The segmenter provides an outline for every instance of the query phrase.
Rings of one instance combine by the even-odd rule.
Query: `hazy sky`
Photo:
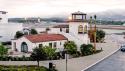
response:
[[[43,17],[48,16],[52,16],[58,14],[64,14],[71,13],[77,11],[81,11],[86,13],[95,12],[99,12],[107,10],[118,9],[125,9],[125,0],[0,0],[0,10],[8,11],[8,16],[11,17],[25,17],[38,16],[42,17],[43,15]]]

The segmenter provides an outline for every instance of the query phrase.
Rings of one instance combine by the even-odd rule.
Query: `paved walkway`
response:
[[[108,43],[105,43],[97,44],[97,49],[101,49],[102,46],[103,51],[97,54],[86,56],[77,58],[69,59],[68,60],[68,71],[80,71],[87,68],[89,66],[94,63],[95,63],[106,56],[112,54],[112,52],[114,52],[119,49],[119,46],[121,46],[116,43],[118,41],[116,38],[116,41],[113,37],[112,39],[112,36],[106,36],[106,42]],[[33,65],[37,64],[35,60],[34,62],[32,61],[21,61],[23,62],[19,61],[13,61],[15,62],[11,61],[1,61],[0,64],[5,65]],[[65,59],[63,60],[55,60],[50,62],[54,62],[52,63],[56,64],[56,68],[60,71],[66,71],[65,68],[66,70],[66,66]],[[48,67],[48,63],[51,61],[41,61],[40,64],[41,66],[45,66]],[[114,39],[113,41],[111,40]]]

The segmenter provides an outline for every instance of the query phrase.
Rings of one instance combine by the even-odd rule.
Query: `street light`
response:
[[[67,55],[67,49],[64,49],[65,53],[66,65],[66,71],[67,71],[67,60],[68,62]]]

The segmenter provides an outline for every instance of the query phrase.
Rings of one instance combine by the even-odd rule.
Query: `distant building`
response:
[[[7,12],[5,11],[0,11],[0,24],[4,24],[8,23]]]

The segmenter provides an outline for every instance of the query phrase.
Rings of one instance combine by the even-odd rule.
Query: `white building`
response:
[[[4,24],[8,23],[7,12],[5,11],[0,11],[0,24]]]
[[[79,12],[72,13],[72,17],[68,22],[64,24],[64,23],[61,25],[54,26],[54,27],[49,29],[51,30],[47,32],[50,33],[52,33],[61,34],[68,38],[69,41],[74,41],[77,45],[78,48],[77,49],[79,52],[81,44],[86,44],[90,43],[90,40],[88,36],[88,23],[86,19],[86,14],[78,11]]]
[[[21,45],[24,44],[28,44],[24,46],[28,47],[28,51],[33,51],[31,50],[37,46],[42,43],[42,47],[44,45],[49,45],[50,41],[51,42],[53,47],[55,41],[57,44],[57,48],[61,48],[60,50],[64,49],[63,48],[64,41],[65,43],[67,40],[76,42],[77,47],[78,52],[80,50],[80,46],[83,44],[87,44],[90,43],[90,40],[88,36],[88,23],[86,19],[86,14],[78,11],[79,12],[72,13],[72,18],[65,23],[59,25],[55,25],[50,27],[45,27],[50,29],[48,30],[44,28],[40,28],[40,26],[37,28],[36,26],[36,28],[32,26],[35,29],[38,29],[39,27],[39,33],[44,32],[46,32],[41,34],[45,34],[50,36],[49,38],[52,39],[57,37],[55,36],[54,35],[58,34],[59,36],[59,33],[62,37],[62,34],[64,39],[65,37],[65,40],[59,39],[61,40],[56,40],[54,41],[48,40],[44,42],[38,42],[32,43],[34,42],[30,41],[30,39],[25,37],[25,36],[16,40],[12,40],[12,49],[15,50],[15,48],[20,52],[22,47],[25,47]],[[35,36],[36,39],[34,40],[37,40],[42,39],[40,40],[46,39],[44,40],[49,39],[47,38],[40,38],[39,36]],[[32,37],[32,35],[28,35],[28,37]],[[51,35],[52,33],[53,35]],[[31,27],[30,28],[31,30]],[[54,37],[51,37],[52,36]],[[32,39],[33,41],[33,38]],[[62,45],[59,45],[60,44]]]
[[[63,46],[64,44],[68,39],[64,36],[60,34],[37,34],[35,35],[27,35],[22,37],[18,39],[13,39],[12,42],[12,50],[15,51],[19,52],[23,52],[27,53],[28,52],[32,52],[34,48],[44,46],[49,46],[53,48],[56,48],[58,53],[58,51],[63,51],[64,47]]]

